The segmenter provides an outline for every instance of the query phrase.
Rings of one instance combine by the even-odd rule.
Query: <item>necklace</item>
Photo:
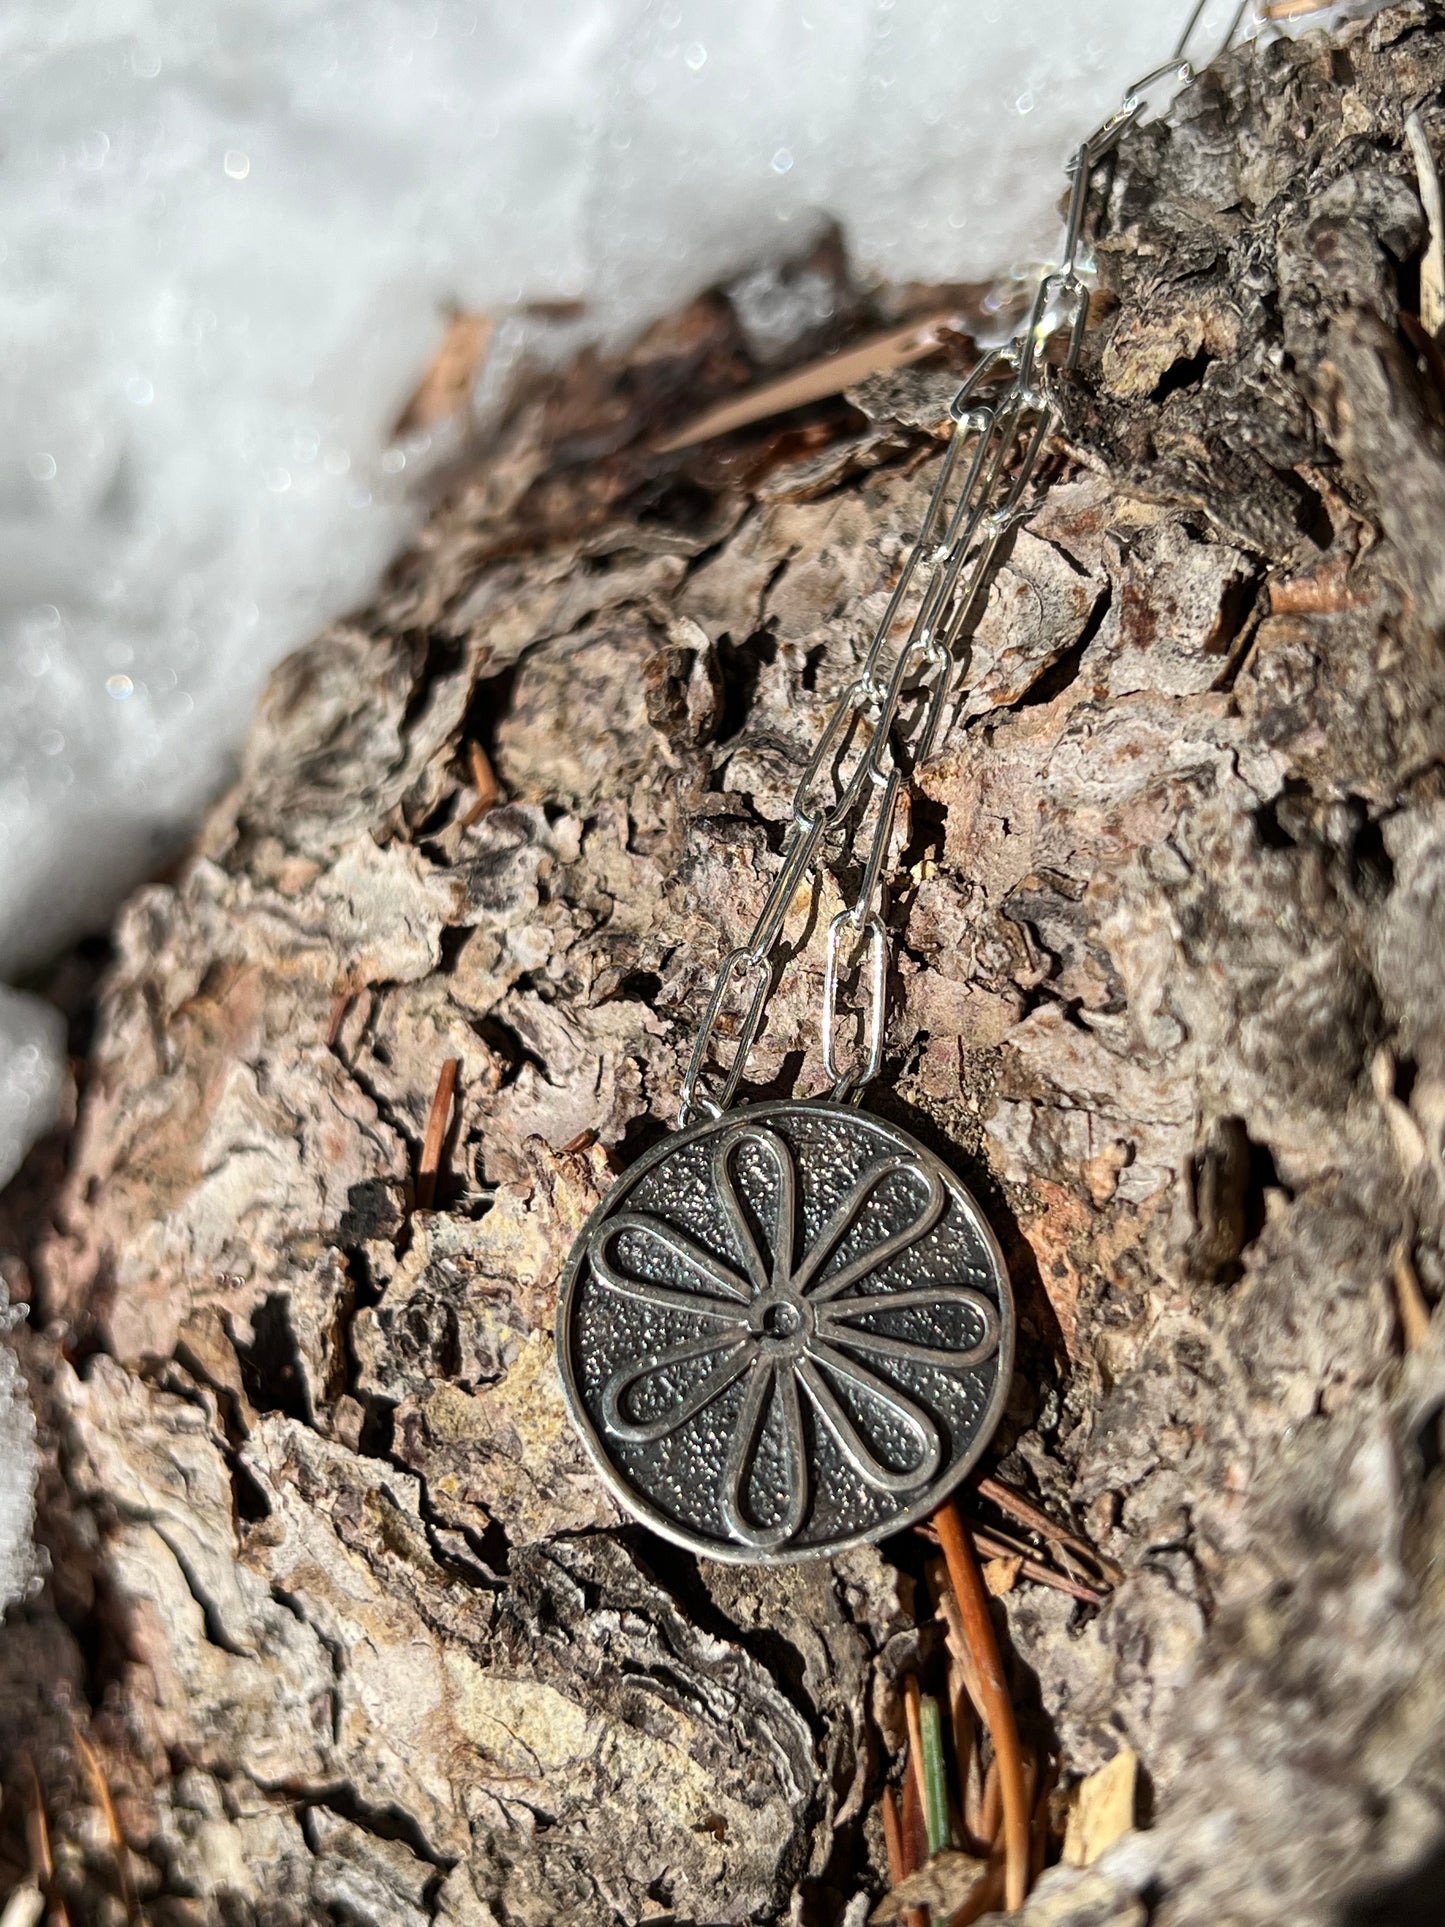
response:
[[[903,792],[941,745],[960,647],[979,618],[1002,543],[1019,518],[1060,409],[1059,383],[1076,369],[1090,307],[1079,259],[1101,169],[1157,81],[1194,75],[1187,53],[1206,0],[1198,0],[1170,59],[1131,85],[1118,108],[1074,152],[1059,266],[1041,276],[1023,328],[977,363],[950,406],[954,426],[921,526],[856,676],[837,698],[795,792],[780,867],[748,939],[722,958],[683,1080],[678,1128],[620,1178],[581,1232],[561,1282],[556,1348],[568,1408],[604,1481],[626,1509],[658,1533],[712,1559],[776,1563],[828,1555],[896,1532],[938,1507],[984,1452],[1006,1402],[1013,1364],[1014,1308],[1004,1256],[976,1200],[939,1157],[858,1102],[882,1068],[889,953],[886,870]],[[783,965],[783,925],[799,888],[818,885],[820,858],[852,837],[863,858],[851,901],[828,923],[820,1027],[827,1096],[733,1106]],[[713,1046],[731,1029],[736,1039],[730,1064],[709,1082]],[[864,993],[850,1012],[843,987],[856,976]],[[850,1054],[839,1043],[850,1017],[856,1033]],[[1239,5],[1224,45],[1232,41],[1247,9]]]

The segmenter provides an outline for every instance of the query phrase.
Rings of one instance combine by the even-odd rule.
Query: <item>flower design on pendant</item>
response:
[[[619,1210],[592,1225],[582,1244],[592,1274],[605,1291],[652,1311],[685,1315],[694,1329],[673,1344],[620,1362],[601,1385],[599,1417],[604,1438],[621,1447],[657,1447],[707,1413],[731,1415],[717,1470],[717,1503],[731,1542],[751,1557],[779,1556],[800,1533],[814,1498],[817,1451],[809,1449],[804,1413],[868,1490],[904,1507],[937,1480],[951,1446],[935,1416],[916,1394],[932,1369],[964,1374],[1000,1351],[1000,1307],[972,1285],[886,1271],[937,1227],[950,1201],[943,1166],[896,1133],[903,1148],[865,1163],[809,1238],[800,1238],[800,1175],[793,1145],[767,1123],[737,1119],[717,1133],[710,1159],[710,1188],[727,1229],[728,1256],[653,1209]],[[781,1499],[766,1518],[757,1516],[749,1497],[756,1464],[766,1450]],[[748,1152],[754,1196],[740,1195],[739,1164]]]

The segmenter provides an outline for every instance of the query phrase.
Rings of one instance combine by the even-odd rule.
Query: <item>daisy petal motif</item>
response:
[[[963,1190],[929,1154],[906,1139],[819,1194],[833,1200],[827,1211],[803,1209],[810,1187],[806,1134],[746,1116],[710,1128],[704,1211],[695,1206],[687,1228],[663,1207],[603,1213],[584,1238],[585,1260],[602,1294],[643,1314],[662,1314],[673,1341],[613,1362],[596,1403],[606,1448],[657,1448],[716,1435],[712,1505],[737,1556],[786,1557],[816,1509],[820,1441],[883,1520],[927,1494],[956,1449],[957,1415],[941,1423],[934,1375],[976,1372],[1000,1352],[1006,1277],[996,1298],[946,1271],[949,1248],[929,1239]],[[810,1107],[776,1106],[764,1110],[797,1113]]]

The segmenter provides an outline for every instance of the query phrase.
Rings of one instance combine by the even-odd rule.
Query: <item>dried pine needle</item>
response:
[[[946,1643],[952,1665],[957,1670],[961,1685],[974,1709],[982,1712],[983,1702],[982,1689],[958,1602],[950,1590],[939,1601],[939,1611],[946,1626]]]
[[[925,1831],[927,1828],[928,1797],[925,1777],[922,1697],[918,1679],[910,1675],[904,1682],[905,1710],[909,1741],[908,1755],[919,1811],[924,1817]],[[929,1851],[934,1851],[930,1840]]]
[[[939,1853],[951,1844],[950,1804],[941,1712],[937,1699],[930,1694],[921,1697],[921,1758],[924,1795],[924,1809],[930,1855]]]
[[[965,1674],[950,1650],[947,1680],[951,1727],[956,1769],[959,1811],[961,1815],[966,1807],[968,1787],[978,1772],[975,1707],[966,1687]]]
[[[910,1748],[910,1756],[905,1758],[901,1795],[901,1828],[906,1872],[910,1873],[927,1859],[927,1845],[926,1826],[921,1802],[919,1776]]]
[[[1006,1906],[1013,1911],[1022,1906],[1028,1888],[1030,1811],[1017,1727],[991,1619],[988,1598],[973,1548],[954,1501],[948,1500],[934,1515],[965,1637],[973,1658],[981,1696],[980,1710],[990,1733],[998,1766],[1003,1815]]]
[[[1002,1801],[997,1756],[990,1760],[984,1777],[979,1807],[978,1834],[980,1840],[986,1844],[996,1844],[1002,1821]]]
[[[430,1209],[433,1203],[442,1152],[450,1122],[454,1095],[460,1060],[450,1058],[443,1063],[432,1102],[416,1180],[415,1195],[418,1209]]]
[[[128,1849],[99,1756],[82,1733],[77,1730],[74,1734],[76,1748],[96,1801],[104,1817],[127,1921],[134,1922],[140,1919],[139,1909],[130,1876]]]
[[[53,1878],[54,1870],[48,1823],[39,1776],[32,1759],[27,1759],[31,1798],[25,1816],[25,1829],[31,1876],[41,1889],[47,1888]]]
[[[500,786],[492,765],[482,745],[470,738],[467,744],[467,754],[475,800],[460,820],[460,827],[467,828],[477,822],[497,804],[501,795]]]
[[[987,1846],[991,1840],[991,1835],[986,1826],[986,1776],[981,1753],[976,1745],[970,1758],[962,1795],[962,1816],[966,1838],[978,1846]]]
[[[882,1821],[890,1887],[896,1887],[906,1876],[905,1849],[896,1793],[892,1785],[884,1785],[881,1802]]]
[[[937,350],[946,331],[963,328],[963,318],[951,310],[924,316],[842,352],[829,355],[710,408],[655,445],[658,453],[667,454],[727,434],[787,411],[835,395],[871,375],[901,368]]]

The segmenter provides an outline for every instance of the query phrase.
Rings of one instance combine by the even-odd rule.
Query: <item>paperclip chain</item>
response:
[[[798,886],[816,870],[824,840],[852,823],[858,832],[872,816],[861,875],[851,901],[831,919],[827,934],[821,1037],[824,1065],[834,1100],[856,1099],[880,1070],[887,1010],[888,935],[884,919],[885,865],[904,788],[939,749],[959,643],[977,626],[1002,542],[1020,515],[1059,411],[1056,383],[1078,365],[1090,301],[1078,267],[1098,169],[1143,109],[1147,89],[1169,76],[1185,84],[1197,71],[1187,54],[1207,0],[1197,0],[1171,58],[1130,85],[1119,106],[1076,150],[1067,166],[1070,188],[1058,266],[1041,277],[1025,325],[1003,346],[984,356],[955,396],[950,411],[955,424],[921,527],[855,678],[839,695],[793,797],[782,862],[748,939],[722,958],[682,1085],[680,1125],[723,1113],[734,1100],[762,1026],[781,960],[783,923]],[[848,1014],[839,992],[846,957],[865,964],[866,1002],[857,1011],[859,1041],[849,1061],[839,1059],[839,1022]],[[702,1082],[714,1040],[739,1011],[734,1054],[713,1095]],[[906,635],[890,657],[890,644],[911,592],[918,598]],[[1219,52],[1233,43],[1250,1],[1241,0]],[[1066,338],[1052,365],[1045,352],[1059,335]]]

